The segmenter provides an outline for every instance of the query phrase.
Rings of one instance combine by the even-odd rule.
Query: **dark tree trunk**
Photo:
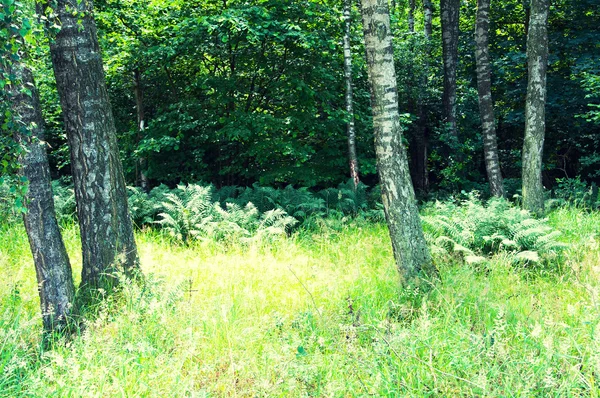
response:
[[[415,0],[409,0],[408,21],[409,32],[413,33],[415,32]]]
[[[475,35],[476,48],[475,52],[477,68],[477,78],[478,92],[480,115],[482,124],[485,164],[490,187],[491,194],[498,197],[504,197],[503,181],[499,161],[492,94],[491,91],[491,70],[489,50],[489,22],[490,0],[478,0]]]
[[[349,119],[347,123],[347,138],[350,174],[355,190],[360,182],[358,160],[356,150],[355,127],[355,121],[353,109],[353,93],[352,70],[351,35],[351,12],[352,0],[344,0],[344,8],[343,12],[345,29],[343,41],[344,45],[344,70],[346,86],[346,92],[345,96],[347,116]]]
[[[456,94],[457,88],[456,81],[458,57],[459,21],[460,0],[440,0],[440,5],[442,32],[444,75],[443,106],[443,115],[445,122],[449,124],[450,132],[457,137],[456,106]]]
[[[55,10],[61,28],[50,46],[54,71],[70,148],[72,169],[83,252],[82,286],[89,290],[98,287],[109,287],[115,283],[114,271],[123,271],[128,274],[136,273],[139,267],[132,225],[128,210],[127,196],[116,136],[116,130],[106,87],[95,22],[92,16],[92,2],[88,0],[57,0]]]
[[[421,86],[421,91],[417,111],[417,119],[415,137],[411,150],[411,162],[412,180],[416,191],[425,194],[429,191],[428,158],[428,147],[429,149],[428,134],[429,130],[427,126],[427,111],[425,103],[426,91],[429,84],[428,76],[429,72],[430,42],[432,30],[432,25],[433,5],[431,0],[423,0],[424,18],[424,36],[426,40],[426,60],[423,66],[424,72],[424,77]]]
[[[138,145],[144,137],[145,121],[145,111],[143,99],[144,93],[139,69],[134,69],[134,93],[136,102],[137,120],[137,126],[138,130],[137,139]],[[137,174],[138,184],[143,191],[148,192],[149,190],[149,184],[147,174],[147,159],[141,155],[137,161]]]
[[[397,267],[405,282],[413,282],[421,276],[432,277],[437,274],[425,241],[410,176],[406,151],[403,145],[399,117],[396,76],[394,66],[392,40],[388,5],[386,0],[362,0],[363,24],[371,93],[376,156],[382,191],[382,198]]]
[[[38,92],[31,72],[18,64],[12,71],[21,85],[11,87],[12,108],[20,126],[15,135],[18,142],[23,146],[24,152],[19,156],[20,172],[29,182],[28,190],[25,199],[26,212],[23,216],[36,271],[44,331],[48,332],[61,330],[68,326],[69,319],[73,312],[74,287],[71,267],[55,215],[50,173],[44,138],[44,127]],[[26,94],[22,88],[29,90],[31,95]]]
[[[548,57],[548,36],[547,27],[549,8],[549,0],[531,0],[531,7],[527,43],[528,81],[525,114],[525,133],[522,162],[523,166],[523,173],[522,178],[523,182],[522,191],[524,208],[534,213],[541,214],[544,208],[544,191],[542,181],[542,158],[545,133],[546,76]]]

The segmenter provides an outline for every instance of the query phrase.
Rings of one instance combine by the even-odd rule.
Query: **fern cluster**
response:
[[[295,188],[290,185],[280,189],[269,187],[262,187],[257,184],[245,188],[235,187],[225,187],[215,192],[217,200],[223,203],[236,203],[240,205],[251,202],[261,211],[266,211],[281,208],[301,222],[306,222],[315,217],[338,216],[356,216],[360,214],[370,215],[374,218],[381,218],[378,205],[379,196],[377,190],[371,190],[361,182],[355,191],[353,183],[350,179],[347,183],[340,183],[337,188],[329,188],[314,192],[304,188]]]
[[[434,253],[461,253],[468,262],[484,261],[485,257],[502,252],[510,254],[516,262],[537,262],[551,260],[567,246],[558,240],[560,232],[552,229],[547,223],[548,219],[535,219],[528,212],[517,208],[507,200],[494,198],[484,203],[476,195],[472,194],[467,199],[457,203],[452,201],[434,203],[425,209],[425,214],[422,218],[426,237],[430,244]]]
[[[286,234],[288,230],[296,224],[297,220],[290,216],[283,209],[273,209],[261,213],[251,201],[242,206],[235,203],[227,203],[223,206],[220,202],[214,200],[215,193],[212,186],[202,186],[194,184],[180,185],[175,190],[169,190],[164,187],[159,187],[147,194],[135,189],[130,189],[129,201],[133,218],[144,224],[153,224],[161,227],[176,239],[186,244],[194,240],[209,239],[219,241],[246,241],[254,239],[268,239]]]

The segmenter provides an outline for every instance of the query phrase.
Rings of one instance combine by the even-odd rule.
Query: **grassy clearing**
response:
[[[174,245],[166,236],[151,231],[137,235],[144,271],[149,280],[145,287],[126,285],[123,291],[98,307],[83,334],[69,342],[57,343],[54,351],[43,352],[39,347],[40,327],[36,287],[26,236],[20,226],[4,226],[0,231],[0,395],[11,396],[371,396],[598,396],[600,368],[600,248],[600,214],[574,209],[558,209],[550,215],[551,226],[563,232],[562,239],[571,244],[562,272],[515,269],[501,253],[485,264],[468,265],[457,257],[437,258],[442,280],[424,299],[409,290],[399,290],[385,226],[376,224],[349,225],[335,230],[323,225],[319,232],[303,232],[268,245],[226,246],[208,242],[188,247]],[[66,228],[65,237],[76,275],[79,265],[76,228]]]

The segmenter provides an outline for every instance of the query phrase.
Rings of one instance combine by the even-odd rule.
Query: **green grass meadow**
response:
[[[441,278],[426,294],[400,287],[385,224],[357,221],[334,226],[324,222],[311,229],[300,229],[291,236],[273,241],[230,244],[205,241],[186,246],[175,243],[167,234],[151,230],[138,232],[137,240],[146,283],[138,284],[125,283],[121,291],[91,309],[79,334],[70,339],[55,341],[50,351],[41,346],[41,324],[34,269],[24,228],[20,225],[0,226],[0,397],[259,397],[508,397],[517,396],[598,397],[600,388],[600,213],[564,207],[549,214],[550,226],[562,232],[560,239],[570,246],[556,263],[540,268],[517,265],[501,252],[483,263],[470,264],[457,255],[438,255],[435,259]],[[81,270],[77,228],[73,225],[63,231],[76,278]]]

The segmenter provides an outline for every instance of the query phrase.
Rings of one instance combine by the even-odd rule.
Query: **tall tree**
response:
[[[499,161],[493,102],[491,90],[491,70],[489,48],[489,22],[490,0],[478,0],[478,5],[476,19],[475,38],[476,48],[475,52],[477,68],[477,81],[480,116],[482,124],[485,162],[490,188],[491,194],[498,197],[504,197],[503,181]]]
[[[424,102],[429,81],[428,77],[429,73],[430,42],[432,31],[432,25],[433,5],[431,0],[423,0],[424,34],[426,50],[425,61],[423,68],[425,72],[420,87],[420,93],[417,106],[417,122],[415,126],[416,130],[413,144],[411,148],[411,165],[412,179],[416,192],[426,193],[429,189],[429,175],[428,166],[429,144],[427,121],[427,110]],[[414,7],[414,3],[411,3],[411,7]],[[411,17],[409,13],[409,23]]]
[[[373,122],[377,163],[382,191],[382,198],[396,263],[400,273],[405,281],[411,281],[420,276],[434,276],[437,272],[434,266],[423,234],[410,175],[406,151],[402,139],[402,131],[399,119],[397,82],[394,66],[392,40],[388,5],[386,0],[362,0],[362,10],[365,46],[371,91]]]
[[[544,210],[544,195],[542,181],[542,158],[545,133],[546,78],[548,55],[548,35],[547,28],[549,8],[549,0],[531,0],[529,25],[527,37],[528,80],[525,115],[525,132],[522,161],[523,169],[522,182],[523,205],[525,209],[538,214]]]
[[[443,117],[445,122],[449,124],[450,130],[453,135],[457,137],[456,106],[457,99],[456,97],[457,85],[456,81],[458,57],[459,21],[460,0],[440,0],[440,4],[443,52],[444,76],[443,105]]]
[[[92,15],[93,9],[92,0],[57,0],[55,12],[60,29],[51,42],[50,47],[53,67],[71,153],[71,163],[83,251],[82,287],[91,288],[114,284],[115,280],[112,276],[117,269],[133,274],[139,267],[132,225],[128,210],[126,188],[117,143],[115,125],[106,87],[101,56],[97,38],[95,21]]]
[[[409,32],[414,33],[415,29],[415,0],[409,0],[408,21]]]
[[[353,181],[355,190],[357,188],[360,180],[358,160],[356,150],[355,120],[353,106],[353,92],[352,69],[351,36],[351,24],[352,20],[351,16],[352,0],[344,0],[344,7],[343,11],[344,23],[344,34],[343,38],[344,56],[344,69],[346,88],[345,98],[347,115],[348,119],[347,126],[348,155],[349,159],[350,175]]]
[[[432,34],[432,30],[433,8],[433,4],[431,0],[423,0],[424,18],[424,32],[426,39],[430,39]]]
[[[70,263],[55,215],[50,173],[44,139],[44,126],[38,94],[31,71],[18,62],[12,69],[12,75],[17,83],[8,88],[16,123],[14,128],[16,140],[23,146],[23,151],[19,156],[20,172],[29,182],[25,200],[26,212],[23,216],[36,271],[44,331],[50,332],[66,328],[73,310],[74,287]]]
[[[143,138],[146,120],[145,121],[144,91],[139,68],[135,68],[133,73],[134,87],[134,94],[136,103],[137,123],[137,138],[138,144]],[[137,161],[136,169],[137,169],[136,177],[138,184],[145,192],[149,192],[149,183],[147,173],[147,159],[142,155]]]

